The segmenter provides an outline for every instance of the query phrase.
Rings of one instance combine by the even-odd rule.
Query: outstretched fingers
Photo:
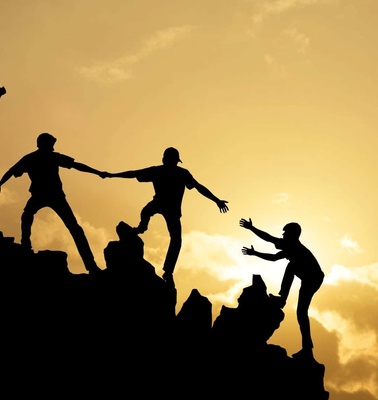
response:
[[[248,247],[243,247],[242,250],[242,254],[245,255],[253,255],[254,249],[252,245],[249,249]]]
[[[229,209],[226,203],[228,203],[228,201],[225,201],[223,200],[219,202],[218,205],[219,208],[221,213],[225,213],[229,211]]]
[[[251,219],[247,220],[243,218],[241,218],[239,222],[239,225],[244,228],[249,229],[253,228],[252,227],[252,223]]]

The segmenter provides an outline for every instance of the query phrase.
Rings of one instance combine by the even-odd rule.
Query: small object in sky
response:
[[[6,94],[6,90],[4,86],[2,87],[0,87],[0,99],[2,95]]]

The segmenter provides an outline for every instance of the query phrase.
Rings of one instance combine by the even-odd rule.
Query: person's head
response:
[[[179,151],[171,146],[164,151],[163,158],[162,160],[164,165],[177,165],[178,162],[182,162],[180,159]]]
[[[298,223],[294,222],[290,222],[283,227],[283,236],[285,239],[294,240],[298,240],[301,234],[301,227]]]
[[[37,141],[37,147],[42,150],[48,150],[52,151],[54,149],[54,145],[57,139],[50,134],[48,133],[42,133],[38,136]]]

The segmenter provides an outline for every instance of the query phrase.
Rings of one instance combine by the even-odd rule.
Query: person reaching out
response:
[[[155,193],[152,200],[141,210],[139,226],[135,228],[137,233],[143,233],[148,229],[148,225],[151,217],[156,214],[161,214],[164,218],[166,222],[170,237],[170,241],[163,267],[164,272],[163,279],[169,283],[173,284],[173,273],[180,251],[182,243],[182,229],[181,220],[182,212],[181,207],[185,189],[191,189],[195,188],[200,194],[216,203],[221,213],[228,213],[227,201],[221,200],[213,194],[204,186],[197,181],[188,170],[176,165],[181,162],[179,153],[176,148],[170,147],[164,150],[162,161],[162,165],[148,167],[143,169],[127,171],[116,173],[107,173],[105,177],[135,178],[140,182],[152,182]]]
[[[26,249],[32,251],[31,238],[31,229],[35,214],[41,209],[45,207],[49,207],[55,211],[68,229],[72,236],[86,268],[89,273],[96,273],[102,270],[97,265],[83,230],[77,221],[66,199],[59,173],[59,167],[71,169],[72,168],[80,171],[95,174],[103,177],[103,173],[84,164],[76,162],[74,159],[66,155],[58,153],[54,151],[54,145],[57,139],[49,133],[41,133],[37,139],[37,150],[24,156],[4,174],[0,181],[0,193],[1,191],[1,186],[13,176],[18,178],[27,172],[31,181],[29,190],[31,195],[23,211],[21,218],[21,245]]]
[[[322,284],[324,278],[324,274],[317,260],[310,250],[301,243],[299,239],[301,232],[301,226],[295,222],[290,222],[283,227],[283,233],[282,238],[275,237],[259,229],[254,226],[251,219],[247,220],[243,218],[238,222],[240,226],[251,231],[260,238],[265,241],[273,243],[279,251],[274,254],[257,252],[253,246],[241,248],[244,255],[256,256],[267,261],[276,261],[281,259],[285,259],[289,260],[281,284],[279,296],[271,296],[277,301],[282,309],[285,305],[294,277],[297,276],[301,281],[296,312],[302,338],[302,349],[293,355],[293,357],[304,356],[312,356],[313,342],[311,337],[310,322],[308,315],[308,310],[313,296],[318,290]]]

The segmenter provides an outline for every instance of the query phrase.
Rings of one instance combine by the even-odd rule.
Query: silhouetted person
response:
[[[289,262],[286,268],[279,293],[279,296],[273,296],[277,301],[282,309],[285,304],[295,275],[301,280],[297,308],[297,317],[302,337],[302,349],[297,353],[293,354],[294,357],[301,356],[312,356],[313,344],[310,329],[310,321],[308,315],[308,310],[313,296],[321,286],[324,278],[324,274],[317,260],[310,250],[303,245],[299,239],[301,232],[300,224],[293,222],[284,225],[282,238],[277,238],[253,226],[251,219],[240,219],[240,226],[250,230],[260,238],[265,241],[273,243],[280,251],[275,254],[257,252],[252,246],[249,248],[243,247],[241,252],[245,255],[252,255],[268,261],[275,261],[286,258]]]
[[[5,87],[0,87],[0,99],[5,93],[6,95],[6,91]]]
[[[23,211],[21,219],[21,245],[28,250],[32,250],[31,242],[30,238],[31,234],[31,229],[35,214],[41,209],[48,206],[56,212],[70,232],[74,240],[78,250],[82,258],[86,269],[91,273],[102,271],[96,264],[95,260],[83,230],[77,221],[66,199],[61,180],[59,176],[59,168],[73,168],[77,170],[102,176],[101,172],[86,165],[77,162],[72,158],[54,151],[54,145],[57,139],[48,133],[41,133],[37,139],[37,150],[24,156],[13,166],[5,173],[0,181],[0,187],[12,177],[19,177],[25,173],[29,175],[31,182],[29,190],[31,195]]]
[[[142,233],[146,231],[151,217],[156,214],[161,214],[165,219],[170,236],[170,241],[166,257],[163,268],[164,272],[163,279],[170,283],[173,283],[173,272],[178,258],[182,243],[181,208],[183,196],[186,188],[191,189],[196,188],[200,194],[215,202],[219,208],[221,213],[226,213],[228,210],[227,201],[221,200],[214,195],[204,186],[195,180],[191,173],[188,170],[178,166],[178,162],[181,162],[178,150],[172,147],[168,147],[164,152],[162,160],[162,165],[149,167],[147,168],[117,173],[108,173],[106,177],[135,178],[140,182],[152,182],[155,192],[153,199],[142,210],[140,216],[140,223],[136,229],[138,233]]]

